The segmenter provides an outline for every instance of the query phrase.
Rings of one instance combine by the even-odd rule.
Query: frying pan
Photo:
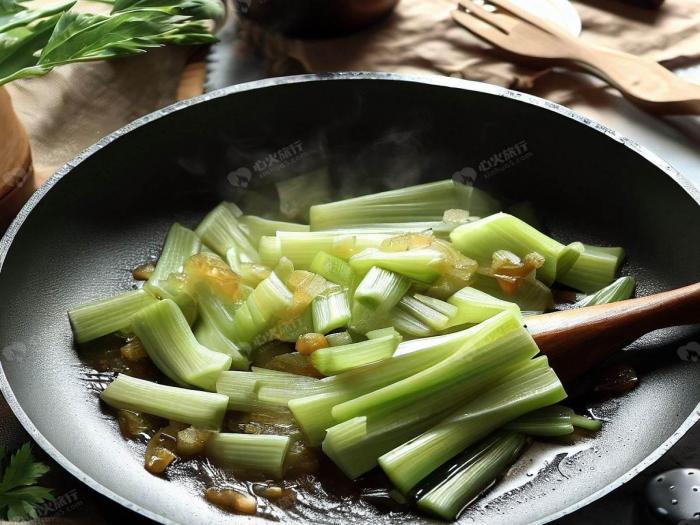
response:
[[[237,86],[177,104],[139,120],[99,142],[63,168],[33,196],[0,243],[0,350],[0,381],[3,394],[28,432],[54,459],[83,482],[129,508],[162,523],[264,523],[264,518],[243,518],[224,514],[203,500],[201,481],[190,481],[186,465],[172,471],[168,481],[145,472],[137,446],[122,439],[111,416],[103,411],[85,380],[88,371],[74,346],[66,312],[69,307],[132,287],[129,269],[157,254],[168,227],[174,220],[192,226],[218,201],[231,198],[252,212],[295,214],[309,190],[281,204],[276,183],[310,172],[309,180],[328,176],[328,188],[338,197],[457,176],[496,194],[505,205],[529,203],[542,227],[561,240],[626,246],[629,261],[623,271],[638,277],[640,295],[696,282],[700,265],[700,194],[665,162],[611,130],[555,104],[493,86],[443,78],[418,78],[385,74],[356,73],[274,79]],[[600,434],[568,444],[537,443],[502,483],[464,513],[462,523],[544,523],[570,513],[621,485],[657,459],[700,417],[700,364],[678,359],[678,349],[700,338],[698,326],[652,333],[626,349],[622,356],[635,362],[643,376],[639,388],[616,399],[580,401],[597,416],[608,420]],[[332,495],[310,499],[280,518],[283,523],[431,523],[428,518],[383,513],[371,505]]]

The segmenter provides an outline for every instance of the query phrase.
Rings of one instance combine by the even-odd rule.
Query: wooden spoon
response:
[[[540,315],[527,318],[526,325],[543,353],[549,357],[551,364],[563,380],[570,381],[577,378],[609,357],[614,353],[643,335],[657,329],[700,323],[700,282],[689,286],[648,296],[607,304],[580,308]]]

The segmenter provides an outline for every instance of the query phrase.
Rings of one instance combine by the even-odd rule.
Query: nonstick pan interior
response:
[[[37,193],[0,244],[0,348],[14,351],[0,352],[2,392],[34,438],[70,471],[91,486],[155,520],[190,524],[264,522],[263,518],[241,518],[225,514],[203,501],[201,482],[188,481],[187,468],[177,470],[168,481],[147,474],[135,446],[122,439],[111,416],[100,408],[75,347],[65,312],[72,306],[132,287],[129,270],[158,252],[167,229],[174,220],[192,227],[220,199],[231,199],[250,212],[295,212],[302,202],[281,202],[275,183],[305,173],[312,182],[326,175],[336,197],[458,176],[498,195],[506,204],[534,211],[540,226],[561,240],[625,246],[629,255],[625,270],[639,279],[638,293],[645,294],[696,282],[700,265],[700,198],[666,164],[606,129],[544,101],[474,83],[421,79],[375,74],[270,80],[221,91],[151,116],[106,139],[65,168]],[[521,524],[543,521],[573,510],[617,486],[662,453],[698,416],[700,364],[679,359],[678,348],[700,338],[697,327],[652,333],[626,350],[643,371],[640,387],[618,399],[586,403],[595,415],[606,419],[603,432],[570,445],[536,444],[502,484],[466,512],[462,522]],[[281,518],[290,523],[429,522],[415,515],[399,517],[380,512],[375,507],[329,496],[311,500]]]

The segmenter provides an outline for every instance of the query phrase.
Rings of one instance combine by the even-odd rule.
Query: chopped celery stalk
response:
[[[217,378],[221,372],[230,368],[232,360],[228,355],[207,349],[197,341],[183,314],[173,301],[166,299],[143,309],[135,314],[132,319],[132,327],[135,334],[140,339],[150,358],[160,370],[178,384],[185,385],[194,385],[207,390],[213,390]]]
[[[468,329],[473,335],[462,347],[449,357],[436,364],[400,381],[335,406],[332,411],[333,418],[340,421],[378,411],[389,412],[423,397],[431,395],[435,391],[453,383],[464,383],[493,368],[502,367],[507,363],[533,358],[539,351],[535,342],[516,316],[510,312],[504,312],[474,327]]]
[[[314,332],[324,334],[336,329],[346,327],[350,320],[351,315],[347,292],[342,291],[333,293],[320,295],[315,298],[312,303],[312,312]]]
[[[240,227],[244,230],[254,247],[258,245],[261,237],[266,236],[274,236],[279,231],[285,231],[306,232],[310,231],[309,225],[266,219],[254,215],[244,215],[238,218]]]
[[[593,293],[612,283],[622,260],[625,255],[623,248],[617,247],[606,248],[583,244],[583,252],[570,269],[556,278],[558,282],[585,293]]]
[[[296,342],[301,335],[314,332],[314,328],[311,309],[312,308],[308,308],[299,315],[291,319],[287,319],[279,320],[267,330],[255,337],[252,343],[253,347],[257,347],[267,342],[275,340],[286,342]]]
[[[256,389],[259,378],[258,376],[249,372],[239,371],[231,371],[221,373],[216,382],[216,391],[228,398],[228,409],[231,410],[245,412],[251,412],[269,410],[277,405],[260,401],[258,398]]]
[[[405,310],[398,307],[396,307],[390,311],[389,319],[393,327],[406,337],[415,338],[425,337],[435,335],[434,330],[429,326]]]
[[[260,262],[260,256],[243,231],[240,227],[239,221],[226,203],[222,203],[209,212],[196,229],[196,233],[201,237],[202,241],[219,255],[225,259],[230,248],[236,248],[238,256],[240,262]]]
[[[310,271],[320,275],[329,281],[347,287],[351,287],[354,282],[354,273],[350,265],[345,261],[324,251],[319,251],[314,257],[310,266]]]
[[[289,407],[311,446],[321,445],[326,429],[336,424],[331,412],[335,405],[398,381],[414,374],[446,358],[464,345],[467,340],[472,339],[474,332],[469,329],[454,333],[402,342],[391,358],[321,380],[325,387],[329,388],[328,392],[295,399],[289,402]]]
[[[625,300],[631,298],[634,293],[635,285],[635,278],[627,276],[620,278],[597,292],[582,299],[575,303],[574,307],[583,307],[610,303]]]
[[[424,304],[448,317],[451,325],[456,324],[451,319],[456,316],[458,312],[458,308],[447,302],[429,296],[416,293],[413,297]]]
[[[151,279],[144,284],[143,290],[160,299],[169,299],[176,303],[185,316],[190,326],[194,324],[199,314],[198,305],[190,289],[184,274],[178,273],[170,275],[167,279],[156,281]]]
[[[379,267],[399,274],[411,279],[431,285],[441,273],[435,268],[444,262],[444,256],[442,252],[431,248],[416,249],[403,251],[386,252],[375,248],[368,248],[350,258],[349,263],[353,270],[360,275],[364,275],[373,267]]]
[[[461,225],[452,232],[450,237],[456,248],[469,257],[473,258],[483,267],[490,267],[493,254],[500,250],[507,250],[522,258],[533,252],[540,253],[545,259],[544,265],[537,270],[537,278],[547,285],[551,285],[557,277],[565,274],[574,264],[579,256],[579,252],[570,246],[566,246],[540,232],[519,219],[504,213],[498,213],[474,222]]]
[[[200,282],[195,284],[194,288],[199,308],[200,317],[211,325],[215,327],[227,338],[233,340],[236,336],[233,323],[235,313],[237,306],[235,303],[226,301],[219,295],[212,291],[208,285],[204,282]]]
[[[250,367],[250,362],[239,347],[229,339],[213,324],[206,319],[202,319],[197,325],[194,330],[195,337],[200,344],[211,350],[222,353],[231,357],[231,368],[238,370],[246,370]]]
[[[574,427],[572,423],[572,417],[575,415],[573,410],[567,407],[560,405],[553,405],[526,414],[508,423],[503,428],[533,436],[548,437],[560,436],[570,434],[574,432]]]
[[[261,434],[215,433],[208,439],[206,447],[206,455],[219,465],[223,467],[241,471],[247,471],[257,473],[262,473],[272,476],[276,479],[282,479],[284,472],[284,462],[291,442],[289,436]]]
[[[379,247],[383,241],[391,237],[391,234],[381,234],[373,233],[350,235],[338,235],[333,232],[277,232],[275,237],[263,236],[260,241],[260,251],[263,262],[269,266],[274,267],[283,254],[292,261],[296,269],[309,270],[314,259],[319,252],[323,251],[344,260],[348,259],[354,254],[371,247]]]
[[[429,481],[431,484],[421,488],[415,495],[419,509],[449,521],[455,521],[463,509],[500,478],[521,456],[529,444],[527,438],[521,434],[510,432],[501,432],[463,453],[448,464],[447,468],[441,469],[435,473],[435,479],[431,476]]]
[[[408,295],[405,295],[398,304],[398,308],[411,315],[428,326],[431,330],[439,331],[447,328],[450,323],[450,318],[415,298]]]
[[[240,218],[243,214],[243,212],[238,205],[232,202],[228,202],[226,201],[221,204],[224,206],[235,216],[233,217]]]
[[[398,342],[397,344],[401,342],[402,338],[401,336],[393,327],[389,326],[384,328],[377,329],[370,331],[365,334],[368,339],[375,339],[387,336],[393,336],[397,338]]]
[[[274,272],[257,286],[243,304],[235,311],[233,326],[235,333],[235,341],[240,342],[250,342],[257,336],[266,330],[281,313],[290,308],[293,302],[293,296],[287,287]]]
[[[353,343],[353,339],[349,332],[343,331],[344,332],[332,333],[326,335],[326,339],[331,347],[336,346],[340,346],[349,344]]]
[[[588,431],[595,432],[599,431],[602,427],[602,423],[600,420],[596,420],[580,415],[574,414],[571,418],[572,423],[574,427],[583,429]]]
[[[458,291],[449,298],[447,302],[457,308],[457,313],[451,320],[451,325],[458,325],[470,323],[477,324],[503,311],[510,311],[523,322],[521,311],[518,305],[514,303],[501,300],[486,293],[471,287],[467,287]]]
[[[241,278],[241,283],[248,286],[255,287],[266,278],[270,275],[271,271],[269,267],[256,263],[240,263],[237,272]]]
[[[319,379],[289,373],[267,370],[258,368],[254,368],[254,373],[260,377],[256,386],[259,402],[272,404],[286,408],[290,400],[322,392],[326,388]]]
[[[374,308],[365,305],[354,300],[351,311],[351,320],[348,328],[352,331],[359,334],[364,334],[369,331],[384,327],[391,323],[389,318],[393,310],[386,312],[382,309]]]
[[[156,284],[161,280],[167,279],[173,273],[181,272],[186,259],[200,252],[201,246],[201,241],[197,234],[191,230],[175,223],[170,229],[167,235],[163,249],[154,271],[149,280]]]
[[[197,428],[219,430],[227,408],[227,397],[220,394],[162,385],[136,378],[120,373],[114,381],[107,386],[100,396],[103,401],[114,408],[146,413],[171,420],[192,425]]]
[[[397,488],[405,493],[437,468],[462,450],[476,442],[507,422],[533,410],[556,403],[565,398],[566,394],[554,371],[549,368],[529,370],[525,369],[509,375],[485,392],[456,411],[437,425],[419,436],[385,454],[379,458],[379,464]]]
[[[518,362],[502,368],[494,369],[465,384],[453,384],[417,401],[385,414],[371,414],[367,416],[359,416],[338,424],[328,429],[323,444],[323,450],[341,469],[349,477],[353,479],[377,466],[377,459],[385,453],[417,436],[432,427],[456,409],[507,374],[513,372],[523,366],[523,362]],[[542,363],[543,368],[547,366],[546,361]]]
[[[387,312],[396,305],[407,291],[410,286],[410,281],[404,277],[390,271],[376,267],[372,267],[359,284],[354,293],[354,300],[363,305],[372,309],[376,309]]]
[[[541,313],[554,306],[554,301],[551,290],[539,280],[526,280],[518,287],[516,292],[512,296],[503,291],[494,277],[478,272],[474,275],[474,281],[471,287],[486,293],[491,296],[506,302],[511,302],[517,304],[522,312],[528,314],[537,313]]]
[[[318,371],[327,376],[338,374],[347,370],[390,358],[395,351],[401,339],[398,334],[393,334],[343,346],[322,348],[315,351],[311,354],[311,362]]]
[[[409,233],[420,233],[431,232],[434,236],[439,238],[448,239],[450,233],[462,223],[439,221],[424,221],[422,222],[390,223],[357,224],[348,227],[334,228],[328,230],[340,235],[354,235],[366,233],[374,233],[389,234],[393,236]],[[470,217],[466,222],[471,222],[479,219],[479,217]]]
[[[289,259],[285,257],[281,257],[274,269],[274,271],[281,281],[287,284],[290,278],[295,270],[293,263]]]
[[[468,196],[457,188],[458,184],[450,180],[441,181],[352,198],[311,207],[310,212],[311,230],[319,230],[350,226],[358,224],[441,221],[445,210],[455,208],[467,208],[463,198]]]
[[[75,338],[78,343],[84,343],[115,332],[129,329],[132,315],[145,307],[156,303],[157,299],[142,290],[124,292],[110,298],[98,300],[78,307],[68,312]]]

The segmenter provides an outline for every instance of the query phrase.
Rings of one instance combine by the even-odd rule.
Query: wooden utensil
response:
[[[461,9],[452,12],[453,19],[472,33],[497,47],[519,57],[550,61],[566,67],[583,68],[613,85],[627,98],[651,111],[667,114],[700,114],[700,86],[683,80],[654,61],[625,53],[585,43],[569,35],[554,25],[516,6],[507,0],[487,0],[498,9],[493,11],[475,1],[459,0]]]
[[[613,303],[580,308],[540,315],[526,318],[526,324],[543,354],[548,356],[553,367],[563,380],[570,381],[580,376],[631,342],[656,329],[700,323],[700,282],[686,287],[657,294]]]

